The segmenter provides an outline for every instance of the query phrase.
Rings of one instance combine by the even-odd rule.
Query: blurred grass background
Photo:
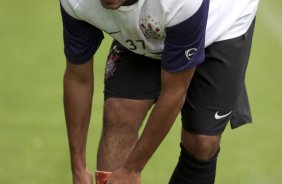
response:
[[[0,7],[0,184],[54,184],[71,183],[69,157],[62,102],[62,79],[65,66],[62,41],[62,29],[58,1],[40,1],[30,0],[18,1],[2,1]],[[282,183],[281,171],[282,167],[281,157],[282,153],[281,139],[282,117],[282,87],[281,83],[282,53],[282,15],[281,11],[282,1],[262,1],[259,8],[251,58],[248,70],[247,79],[250,100],[254,119],[254,123],[232,131],[228,127],[223,136],[221,151],[218,163],[217,184],[278,184]],[[181,124],[178,118],[170,133],[144,170],[142,177],[142,184],[166,184],[178,159],[180,131]],[[111,40],[107,36],[95,57],[95,89],[94,106],[89,133],[88,150],[88,156],[87,160],[89,168],[94,172],[96,161],[96,152],[101,128],[103,96],[103,80],[104,64]]]

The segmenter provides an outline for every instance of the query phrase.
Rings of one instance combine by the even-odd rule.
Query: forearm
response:
[[[129,170],[133,172],[140,172],[161,143],[168,133],[176,118],[179,113],[184,102],[186,93],[182,93],[177,95],[173,94],[174,96],[161,95],[159,98],[152,111],[142,134],[134,149],[128,158],[124,166]]]
[[[64,77],[64,104],[65,114],[69,144],[71,158],[71,162],[72,170],[73,171],[86,168],[86,149],[87,135],[90,118],[93,92],[93,76],[90,76],[82,80],[74,75],[70,74],[67,70]]]

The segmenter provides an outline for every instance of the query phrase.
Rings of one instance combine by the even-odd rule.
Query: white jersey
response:
[[[207,46],[215,42],[229,39],[237,37],[243,34],[247,31],[256,15],[257,7],[258,9],[259,0],[210,0],[210,4],[209,11],[207,27],[206,32],[206,41],[205,45]]]
[[[64,8],[69,14],[75,18],[86,21],[96,26],[106,32],[110,32],[119,31],[126,28],[125,26],[129,25],[132,30],[132,22],[139,28],[139,21],[149,21],[148,16],[154,19],[155,23],[161,24],[166,22],[166,25],[159,25],[162,26],[172,26],[186,19],[188,15],[192,15],[199,8],[201,1],[197,0],[149,0],[140,0],[135,4],[131,6],[123,6],[116,10],[106,10],[101,5],[100,0],[86,0],[82,1],[76,0],[60,0]],[[256,14],[259,0],[210,0],[210,3],[206,33],[206,41],[205,45],[207,46],[214,42],[234,38],[239,36],[245,33],[251,24]],[[113,35],[118,41],[119,39],[115,37],[122,37],[122,35]],[[164,31],[163,29],[159,36],[163,36]],[[140,32],[138,28],[134,31]],[[133,37],[135,33],[130,32]],[[190,4],[185,2],[190,1]],[[169,19],[164,21],[164,18]],[[180,11],[184,9],[186,11]]]
[[[121,43],[121,44],[139,54],[144,54],[149,57],[159,59],[161,56],[154,53],[161,53],[164,48],[165,28],[175,25],[185,20],[193,15],[197,11],[203,0],[177,0],[178,4],[175,4],[175,0],[138,0],[138,2],[130,6],[122,6],[116,10],[110,10],[102,7],[100,0],[85,0],[81,1],[77,0],[61,0],[61,3],[64,9],[73,17],[80,20],[83,20],[93,25],[103,31],[107,33],[112,37]],[[146,50],[140,47],[133,48],[135,44],[146,45]],[[137,43],[132,43],[140,40],[144,41],[144,43],[141,42]]]
[[[204,48],[214,42],[234,38],[239,36],[245,33],[251,24],[255,16],[259,0],[160,0],[138,0],[135,4],[128,6],[122,6],[115,10],[105,9],[101,4],[100,0],[60,0],[63,10],[63,17],[65,33],[70,36],[65,36],[65,40],[72,39],[73,41],[65,41],[65,49],[66,55],[73,55],[71,49],[74,46],[68,46],[76,40],[87,40],[88,38],[73,38],[74,33],[69,33],[71,28],[75,26],[75,20],[66,21],[70,18],[64,14],[68,14],[73,18],[79,20],[84,21],[98,29],[107,33],[119,42],[125,47],[135,53],[156,59],[162,59],[164,64],[163,67],[170,71],[177,71],[200,64],[204,59]],[[87,48],[85,50],[94,50],[94,48]],[[88,43],[79,44],[80,45],[88,45]],[[188,58],[189,64],[185,63]],[[77,56],[73,57],[75,61]],[[175,62],[171,65],[172,60]],[[206,22],[207,16],[209,20]],[[96,38],[89,38],[94,40]]]

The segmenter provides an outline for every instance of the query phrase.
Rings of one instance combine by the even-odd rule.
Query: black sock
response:
[[[181,151],[178,164],[177,165],[171,178],[169,184],[214,184],[216,171],[216,166],[217,158],[219,151],[219,149],[216,153],[212,158],[206,161],[196,159],[194,156],[187,152],[183,146],[181,144]]]

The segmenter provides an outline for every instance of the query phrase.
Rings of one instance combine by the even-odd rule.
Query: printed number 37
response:
[[[141,49],[145,49],[146,48],[145,45],[144,40],[136,40],[135,42],[132,40],[128,39],[127,41],[126,39],[126,43],[127,43],[129,47],[127,47],[131,50],[136,50],[139,45],[143,48]]]

